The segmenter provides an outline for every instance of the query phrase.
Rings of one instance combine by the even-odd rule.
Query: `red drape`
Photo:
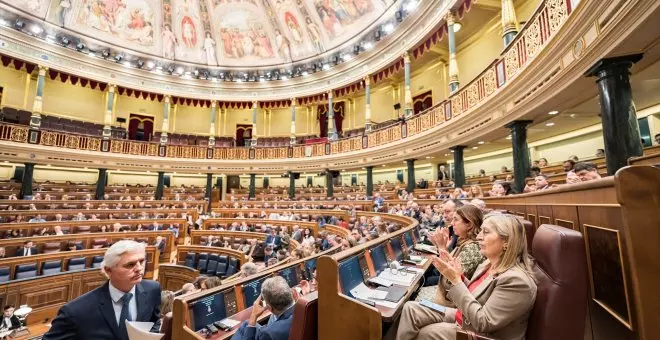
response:
[[[320,133],[320,137],[327,137],[327,132],[328,128],[327,124],[328,104],[323,104],[317,106],[317,118],[319,121]],[[340,134],[343,130],[344,106],[344,102],[333,103],[333,106],[335,125],[338,133]]]
[[[428,91],[426,92],[421,94],[414,97],[413,100],[414,110],[414,114],[420,113],[421,112],[431,107],[433,103],[432,95],[432,91]]]
[[[134,140],[142,140],[149,141],[153,133],[153,129],[154,125],[153,117],[140,115],[131,113],[129,117],[129,125],[128,127],[129,139]],[[141,130],[140,128],[140,123],[143,123]]]

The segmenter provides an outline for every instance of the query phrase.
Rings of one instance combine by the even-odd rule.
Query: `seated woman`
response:
[[[445,251],[433,259],[433,264],[451,284],[448,293],[449,299],[455,303],[457,308],[446,308],[443,313],[426,307],[417,302],[407,302],[402,312],[397,332],[397,340],[418,339],[432,339],[439,340],[456,339],[456,331],[458,327],[497,339],[518,340],[525,339],[528,319],[535,301],[537,289],[528,254],[524,226],[518,218],[508,215],[495,215],[487,218],[477,239],[482,253],[488,260],[479,266],[471,280],[464,279],[460,263]]]
[[[479,244],[476,239],[481,230],[481,226],[483,222],[483,214],[480,209],[472,205],[463,205],[454,212],[451,224],[455,233],[458,238],[457,244],[450,254],[454,258],[460,261],[464,277],[470,279],[480,264],[486,259],[480,252]],[[446,306],[454,306],[451,302],[446,300],[446,291],[452,286],[447,279],[441,280],[441,277],[432,276],[427,279],[428,286],[420,289],[417,300],[427,299]],[[450,243],[450,239],[447,227],[432,233],[430,239],[435,244],[438,249],[447,249],[446,245]]]

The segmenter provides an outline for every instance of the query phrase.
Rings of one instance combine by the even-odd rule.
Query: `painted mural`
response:
[[[88,46],[99,45],[103,42],[111,44],[120,49],[127,49],[168,59],[212,66],[261,66],[288,63],[308,58],[334,48],[360,34],[392,4],[393,0],[0,0],[0,1],[57,25],[89,37]]]

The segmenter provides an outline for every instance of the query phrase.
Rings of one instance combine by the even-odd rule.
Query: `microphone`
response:
[[[397,269],[397,270],[401,268],[401,266],[399,262],[397,261],[392,261],[389,265],[390,269]]]

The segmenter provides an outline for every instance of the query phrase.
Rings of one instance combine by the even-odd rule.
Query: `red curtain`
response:
[[[424,93],[419,95],[418,95],[413,98],[414,107],[414,114],[416,114],[422,112],[427,109],[431,107],[433,103],[432,95],[432,91],[428,91]]]
[[[319,121],[320,133],[320,137],[327,137],[327,132],[328,128],[327,124],[328,104],[317,105],[317,118]],[[337,103],[333,103],[333,107],[335,124],[337,131],[340,135],[343,130],[342,125],[343,127],[344,109],[344,102],[339,102]]]
[[[129,121],[128,132],[130,140],[137,140],[150,141],[153,133],[153,129],[154,125],[153,117],[140,115],[131,113],[129,117]]]

